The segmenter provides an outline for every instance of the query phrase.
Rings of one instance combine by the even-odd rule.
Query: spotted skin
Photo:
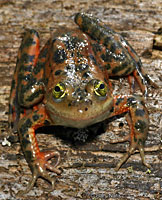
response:
[[[18,132],[23,152],[32,172],[32,178],[25,191],[20,191],[19,195],[25,194],[32,189],[38,177],[46,178],[52,185],[53,191],[55,180],[49,176],[47,169],[59,174],[62,172],[56,167],[60,161],[60,154],[56,151],[40,152],[35,134],[37,128],[47,125],[59,125],[81,129],[102,121],[111,117],[125,113],[127,121],[130,127],[130,134],[119,140],[111,140],[112,143],[130,141],[130,147],[127,153],[121,159],[116,168],[117,171],[134,151],[135,149],[139,149],[142,161],[145,166],[150,167],[145,161],[144,156],[144,145],[147,135],[149,123],[148,113],[144,103],[142,97],[133,95],[113,96],[111,84],[109,77],[114,76],[128,76],[133,75],[139,84],[141,90],[145,95],[146,85],[146,81],[153,85],[147,74],[143,71],[140,59],[130,45],[118,34],[94,18],[84,14],[78,13],[75,18],[75,22],[79,25],[79,29],[73,29],[57,30],[53,36],[49,39],[40,52],[39,45],[39,34],[34,30],[27,30],[24,35],[18,54],[17,63],[11,87],[9,110],[9,124],[14,132]],[[49,164],[48,160],[54,157],[58,157],[55,166]]]
[[[98,20],[90,16],[88,16],[82,13],[78,13],[75,17],[75,21],[83,32],[87,33],[93,39],[99,43],[97,44],[93,44],[95,50],[94,51],[96,54],[97,60],[101,60],[99,61],[102,62],[102,66],[104,66],[108,71],[109,76],[128,76],[131,74],[133,75],[139,86],[144,95],[147,96],[147,82],[155,88],[159,87],[152,81],[148,75],[142,68],[142,64],[140,59],[134,50],[129,44],[122,36],[111,29]]]

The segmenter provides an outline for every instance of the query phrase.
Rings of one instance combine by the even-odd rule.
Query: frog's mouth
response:
[[[87,106],[87,104],[85,107],[85,103],[82,103],[76,106],[70,107],[65,103],[60,103],[54,104],[53,102],[49,101],[46,105],[46,109],[53,124],[55,125],[59,125],[76,128],[84,128],[86,127],[102,121],[110,117],[112,111],[113,105],[113,99],[114,98],[110,97],[109,98],[105,100],[100,102],[96,101]]]

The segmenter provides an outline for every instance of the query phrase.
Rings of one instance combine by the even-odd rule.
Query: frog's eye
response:
[[[107,93],[107,87],[104,82],[97,80],[96,80],[94,84],[94,91],[96,95],[101,97],[105,97]]]
[[[52,91],[52,94],[55,99],[61,99],[65,96],[65,92],[66,88],[64,84],[60,82],[56,84]]]

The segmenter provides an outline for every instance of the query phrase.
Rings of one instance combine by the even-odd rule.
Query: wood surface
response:
[[[42,200],[49,199],[59,200],[62,199],[91,199],[95,200],[106,199],[115,200],[113,199],[147,200],[162,199],[162,148],[161,144],[162,140],[162,42],[162,0],[76,0],[0,0],[0,199],[38,199]],[[90,13],[99,18],[109,26],[120,33],[129,41],[140,57],[143,64],[143,68],[147,70],[152,79],[159,85],[159,89],[154,89],[149,86],[149,95],[146,101],[149,112],[150,120],[150,125],[148,137],[145,147],[146,161],[152,165],[150,174],[147,170],[146,167],[142,165],[138,150],[129,159],[121,168],[118,172],[115,172],[114,167],[128,147],[129,143],[117,144],[112,145],[109,142],[111,138],[121,136],[123,132],[129,131],[124,117],[108,123],[109,129],[108,133],[99,134],[95,137],[91,136],[89,140],[80,145],[73,141],[70,142],[66,137],[59,137],[59,131],[65,132],[62,130],[57,130],[57,137],[53,134],[37,134],[39,145],[41,149],[51,149],[58,150],[61,154],[61,163],[60,165],[63,169],[63,173],[57,177],[56,185],[54,191],[50,193],[45,191],[51,186],[46,181],[39,179],[32,191],[20,198],[14,196],[18,191],[25,188],[31,177],[31,173],[22,153],[19,142],[15,142],[11,145],[4,141],[9,133],[7,127],[8,115],[7,117],[10,85],[15,66],[18,49],[21,42],[22,34],[26,28],[33,28],[39,31],[41,39],[41,46],[43,46],[54,30],[61,26],[68,27],[74,27],[73,17],[76,12],[81,12]],[[125,93],[129,94],[127,80],[121,79],[112,81],[115,86],[114,93]]]

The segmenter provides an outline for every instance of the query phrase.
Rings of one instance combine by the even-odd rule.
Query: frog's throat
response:
[[[110,117],[111,114],[113,109],[113,98],[109,98],[107,101],[102,104],[96,106],[94,105],[90,107],[89,107],[88,111],[79,112],[76,108],[76,110],[66,111],[66,108],[64,108],[64,111],[66,112],[61,112],[53,107],[53,104],[48,102],[48,104],[46,104],[46,109],[50,119],[53,125],[60,125],[68,127],[79,128],[84,128],[86,127],[102,121]]]

